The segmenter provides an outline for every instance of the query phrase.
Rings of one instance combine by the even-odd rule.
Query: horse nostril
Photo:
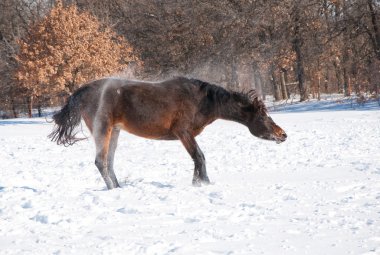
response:
[[[280,141],[285,141],[287,137],[287,135],[284,130],[277,126],[274,131],[275,131],[274,134],[277,138],[278,139],[282,140]]]

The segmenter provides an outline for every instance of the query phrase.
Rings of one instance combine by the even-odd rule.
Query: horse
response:
[[[48,136],[53,142],[67,146],[71,145],[85,138],[76,138],[78,131],[77,127],[83,118],[95,141],[96,149],[95,163],[108,189],[120,187],[113,168],[114,156],[117,145],[120,130],[124,130],[130,133],[144,138],[166,140],[180,140],[194,162],[194,171],[192,183],[195,187],[211,183],[206,171],[205,157],[197,143],[195,137],[200,134],[205,127],[218,119],[230,120],[245,125],[254,136],[262,139],[275,141],[279,143],[284,142],[287,137],[285,131],[276,124],[268,114],[267,108],[254,89],[247,92],[235,92],[207,82],[196,79],[181,77],[177,77],[161,82],[149,82],[129,80],[109,77],[95,80],[83,85],[72,94],[60,111],[54,114],[52,118],[55,123],[53,130]]]

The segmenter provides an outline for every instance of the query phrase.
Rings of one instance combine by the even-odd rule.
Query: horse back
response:
[[[83,118],[93,126],[93,121],[108,121],[112,126],[116,126],[138,136],[154,139],[176,139],[176,133],[180,130],[189,130],[196,135],[202,130],[204,125],[199,120],[199,107],[202,97],[194,86],[185,78],[179,78],[159,83],[154,83],[116,79],[107,79],[96,81],[89,86],[93,86],[93,95],[89,96],[89,100],[92,106],[84,111]]]

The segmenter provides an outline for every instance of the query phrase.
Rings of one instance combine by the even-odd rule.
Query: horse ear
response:
[[[249,90],[247,94],[249,98],[251,101],[258,100],[258,95],[256,90],[254,89],[250,89],[252,90]]]
[[[251,89],[253,90],[249,90],[247,94],[250,100],[253,104],[258,110],[259,111],[263,113],[267,113],[267,109],[264,103],[260,98],[259,95],[255,89]]]

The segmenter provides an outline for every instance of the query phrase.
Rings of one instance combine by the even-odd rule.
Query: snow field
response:
[[[197,140],[206,157],[208,172],[212,185],[196,188],[191,186],[193,163],[179,141],[153,141],[121,133],[115,159],[116,174],[123,188],[107,191],[94,162],[95,147],[92,140],[83,141],[72,147],[57,146],[46,138],[53,126],[42,119],[21,119],[0,121],[0,254],[367,254],[380,254],[380,111],[343,111],[284,113],[272,113],[273,119],[288,132],[288,140],[280,145],[253,137],[245,127],[232,122],[218,121],[207,127]]]

